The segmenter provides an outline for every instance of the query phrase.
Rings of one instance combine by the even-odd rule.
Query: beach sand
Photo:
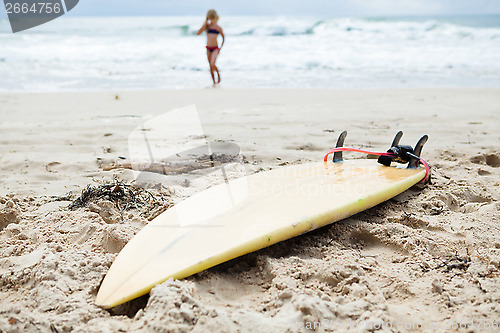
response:
[[[0,324],[0,332],[100,332],[104,331],[211,332],[296,332],[315,327],[316,331],[349,331],[348,325],[358,321],[357,331],[372,331],[383,325],[386,331],[451,331],[458,322],[476,331],[497,331],[500,318],[500,145],[500,89],[339,90],[228,90],[224,89],[26,94],[0,94]],[[109,182],[116,176],[127,184],[134,179],[131,169],[116,167],[104,172],[105,167],[128,160],[128,135],[146,120],[174,109],[195,104],[207,141],[232,141],[240,146],[249,173],[322,159],[343,129],[349,132],[345,145],[376,151],[386,151],[398,129],[405,132],[401,143],[414,145],[422,134],[430,135],[422,154],[432,167],[432,184],[413,188],[388,201],[345,220],[245,256],[176,282],[171,280],[155,287],[149,295],[107,312],[93,304],[102,279],[119,251],[161,208],[144,213],[134,210],[122,214],[106,201],[72,211],[63,208],[86,186]],[[210,182],[194,181],[188,186],[181,183],[157,190],[152,189],[166,207],[210,186]],[[346,154],[345,158],[365,158],[361,154]]]

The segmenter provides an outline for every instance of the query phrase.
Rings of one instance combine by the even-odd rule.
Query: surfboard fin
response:
[[[425,135],[421,137],[417,143],[413,152],[413,156],[409,155],[410,156],[410,160],[408,164],[408,168],[416,168],[419,164],[421,152],[424,145],[427,141],[429,136]]]
[[[339,137],[337,141],[336,148],[343,147],[345,139],[347,135],[347,131],[343,131],[339,136]],[[340,152],[335,152],[333,156],[333,161],[334,163],[343,161],[342,151],[338,151]]]
[[[407,168],[415,168],[419,165],[420,161],[420,156],[423,146],[428,140],[428,136],[426,135],[422,136],[415,146],[415,149],[408,145],[400,145],[399,143],[403,133],[402,131],[399,131],[394,138],[390,148],[387,152],[391,153],[394,156],[379,156],[378,162],[386,166],[390,166],[391,162],[404,163],[408,163]]]
[[[391,145],[391,147],[393,147],[399,145],[400,139],[402,138],[403,134],[402,130],[401,132],[400,130],[395,136]]]

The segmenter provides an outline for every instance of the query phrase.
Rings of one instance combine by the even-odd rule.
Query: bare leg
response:
[[[210,68],[210,72],[213,82],[214,86],[216,83],[214,73],[214,71],[211,62],[212,53],[214,53],[207,49],[207,57],[209,64]]]
[[[218,54],[219,56],[219,51],[218,49],[213,51],[211,56],[209,60],[211,69],[211,72],[214,77],[213,72],[214,71],[218,72],[217,73],[218,79],[217,83],[221,83],[221,79],[219,71],[216,65],[215,64]],[[214,84],[215,82],[215,76],[214,78]]]

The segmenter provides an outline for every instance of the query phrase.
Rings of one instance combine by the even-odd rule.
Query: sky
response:
[[[331,17],[360,16],[364,17],[369,16],[456,15],[479,14],[500,14],[500,0],[253,0],[249,1],[225,0],[204,1],[200,0],[80,0],[79,4],[69,13],[73,16],[138,16],[161,15],[204,15],[209,8],[215,8],[222,15],[283,15]],[[6,17],[5,9],[0,10],[0,17]]]

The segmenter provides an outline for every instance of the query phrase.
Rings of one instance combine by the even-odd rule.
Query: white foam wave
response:
[[[227,40],[218,61],[226,86],[247,87],[304,87],[464,86],[500,86],[500,64],[497,59],[500,52],[500,26],[472,26],[435,19],[370,19],[340,18],[325,20],[304,18],[226,17],[221,20]],[[197,17],[113,18],[70,18],[58,20],[21,34],[12,34],[6,20],[0,20],[0,72],[2,76],[0,91],[32,91],[90,89],[123,89],[197,87],[206,85],[208,68],[205,48],[205,36],[194,36],[203,20]]]

